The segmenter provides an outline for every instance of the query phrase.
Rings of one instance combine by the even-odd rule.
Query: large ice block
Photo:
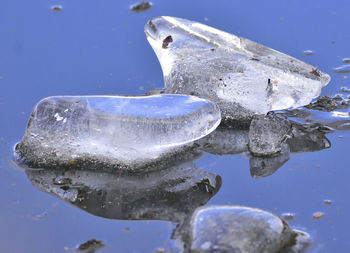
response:
[[[257,43],[199,23],[180,18],[162,16],[150,20],[145,26],[145,33],[160,62],[163,71],[166,93],[188,94],[210,99],[219,105],[223,117],[237,120],[248,119],[255,114],[265,114],[270,111],[297,107],[309,104],[312,99],[319,96],[322,88],[330,81],[330,76],[314,67],[297,59]]]
[[[25,158],[27,162],[46,166],[83,164],[90,163],[132,168],[138,167],[161,159],[202,137],[212,132],[219,124],[221,119],[219,110],[215,104],[209,101],[192,96],[178,95],[156,95],[135,97],[127,96],[66,96],[45,98],[36,105],[33,111],[23,138],[16,148],[20,155]]]

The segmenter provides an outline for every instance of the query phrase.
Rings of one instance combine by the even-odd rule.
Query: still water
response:
[[[145,12],[135,13],[128,11],[134,1],[57,1],[35,1],[1,0],[0,5],[0,163],[0,252],[65,252],[92,238],[102,240],[107,246],[99,252],[152,252],[160,248],[171,249],[174,243],[170,238],[176,224],[168,221],[138,221],[118,220],[99,217],[82,210],[34,187],[24,171],[12,162],[13,145],[22,137],[31,111],[35,103],[42,98],[53,95],[132,94],[143,94],[151,89],[162,88],[162,75],[160,65],[143,32],[144,24],[152,17],[166,15],[194,20],[247,38],[303,60],[330,74],[333,80],[323,89],[323,95],[339,93],[342,86],[350,86],[350,73],[337,73],[332,70],[344,64],[342,60],[350,57],[350,33],[347,27],[350,22],[350,2],[345,0],[296,1],[233,1],[229,0],[215,1],[201,0],[153,1],[153,7]],[[216,155],[205,153],[193,162],[198,169],[221,176],[223,185],[207,204],[230,204],[257,207],[277,214],[294,213],[296,217],[288,223],[293,227],[308,232],[314,240],[308,252],[347,252],[350,248],[348,233],[350,222],[349,214],[350,172],[347,157],[349,146],[350,131],[337,131],[327,135],[332,147],[316,152],[292,154],[289,160],[270,177],[254,178],[250,176],[249,158],[246,153],[235,155]],[[318,220],[313,218],[314,212],[323,212],[324,216]],[[51,5],[61,5],[63,10],[52,12]],[[323,202],[328,198],[333,203],[326,206]],[[313,52],[305,54],[305,49]]]

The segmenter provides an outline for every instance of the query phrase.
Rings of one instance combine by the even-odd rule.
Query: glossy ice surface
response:
[[[179,95],[155,95],[151,96],[128,97],[122,96],[73,96],[51,97],[41,100],[35,107],[32,113],[25,133],[21,142],[17,147],[18,152],[28,161],[37,165],[47,166],[58,165],[73,165],[78,161],[92,161],[106,164],[110,166],[125,165],[133,167],[141,166],[159,159],[181,147],[209,134],[219,125],[221,119],[219,110],[215,104],[210,101],[191,96]]]
[[[330,76],[320,71],[315,67],[290,56],[244,38],[239,37],[200,23],[181,18],[162,16],[150,20],[145,27],[145,33],[160,62],[163,72],[166,92],[182,94],[191,94],[205,98],[209,98],[218,103],[224,117],[236,119],[245,119],[255,114],[264,114],[270,111],[297,107],[309,104],[311,100],[319,96],[322,88],[330,81]],[[164,47],[164,41],[171,36],[171,42]]]
[[[90,211],[93,204],[84,209],[84,203],[92,203],[96,199],[96,210],[117,206],[117,202],[108,205],[114,198],[112,194],[107,196],[109,190],[118,189],[118,185],[113,185],[113,177],[101,176],[97,173],[80,172],[74,175],[72,171],[44,171],[41,178],[33,172],[31,176],[12,162],[13,146],[21,140],[34,105],[42,98],[57,95],[131,94],[143,95],[150,90],[163,88],[163,74],[157,58],[145,37],[143,29],[149,19],[163,15],[186,18],[246,38],[302,60],[331,75],[332,81],[322,89],[321,95],[335,94],[340,92],[341,87],[350,87],[350,73],[335,73],[332,69],[344,65],[343,58],[349,58],[350,36],[347,27],[350,22],[350,4],[349,0],[289,1],[273,0],[269,1],[253,0],[242,1],[224,0],[220,1],[198,0],[154,0],[152,8],[142,13],[129,12],[129,7],[139,1],[117,1],[113,0],[95,1],[78,0],[72,1],[28,1],[2,0],[0,6],[0,123],[0,252],[66,252],[91,239],[101,240],[106,246],[95,253],[154,253],[159,248],[169,253],[174,243],[171,237],[177,223],[168,221],[148,220],[113,220],[94,215]],[[346,110],[337,113],[316,111],[315,115],[307,110],[308,117],[313,122],[320,120],[337,130],[330,133],[319,132],[317,128],[293,129],[294,137],[289,144],[291,151],[289,158],[278,170],[266,177],[252,178],[250,170],[250,156],[247,149],[248,131],[230,129],[210,134],[212,146],[206,145],[206,152],[193,162],[198,170],[189,170],[188,185],[195,188],[180,187],[177,195],[167,194],[169,201],[186,204],[176,210],[185,210],[201,198],[191,192],[203,192],[203,204],[206,200],[206,187],[215,184],[197,181],[199,171],[204,171],[203,180],[208,174],[219,175],[222,179],[221,189],[205,205],[242,205],[266,210],[274,214],[293,213],[295,219],[287,221],[292,229],[299,229],[310,234],[313,241],[307,253],[349,252],[350,169],[347,158],[349,153],[349,118],[343,117]],[[30,180],[37,180],[38,187],[42,181],[43,189],[51,189],[54,182],[61,195],[68,185],[82,191],[81,209],[34,187]],[[51,181],[48,175],[72,179],[71,185],[67,179]],[[62,5],[62,11],[54,12],[50,9],[53,4]],[[176,199],[182,195],[181,189],[189,189],[186,199]],[[302,52],[311,49],[315,55],[302,57]],[[317,220],[312,217],[315,212],[322,212],[324,216]],[[272,161],[260,160],[261,164],[272,165]],[[139,182],[152,182],[154,176],[148,180],[140,178]],[[330,200],[330,204],[324,204],[324,200]],[[172,187],[164,183],[165,189]]]
[[[300,244],[296,238],[298,232],[294,231],[279,217],[273,214],[259,209],[236,206],[210,206],[198,209],[193,215],[190,224],[190,236],[192,239],[190,246],[193,252],[207,253],[214,252],[251,253],[255,252],[266,253],[276,253],[280,252],[293,253],[300,253],[304,252],[303,245],[294,246]],[[293,252],[293,247],[302,248]]]

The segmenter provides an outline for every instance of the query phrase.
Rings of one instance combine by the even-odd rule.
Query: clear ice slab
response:
[[[223,118],[238,120],[245,120],[256,114],[264,114],[271,111],[298,107],[309,104],[311,100],[319,96],[322,88],[330,82],[330,76],[314,67],[290,56],[254,42],[199,23],[180,18],[162,16],[150,20],[145,26],[145,33],[160,62],[163,71],[166,93],[187,94],[211,99],[219,105]]]
[[[36,105],[30,117],[26,131],[22,140],[16,147],[17,152],[29,164],[47,167],[61,165],[76,166],[90,164],[119,167],[125,169],[134,169],[155,162],[168,161],[172,155],[196,140],[212,132],[221,122],[220,112],[217,106],[212,102],[192,96],[180,95],[155,95],[153,96],[65,96],[49,97],[42,100]]]

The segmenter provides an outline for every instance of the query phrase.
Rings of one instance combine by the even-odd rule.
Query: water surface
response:
[[[198,21],[252,40],[303,60],[330,74],[333,80],[323,90],[323,95],[338,93],[341,87],[350,85],[349,73],[335,73],[333,69],[343,64],[342,59],[349,56],[350,32],[346,28],[350,21],[350,2],[343,0],[297,1],[236,1],[224,0],[215,2],[206,0],[153,1],[153,7],[145,12],[135,13],[128,11],[133,1],[62,1],[22,1],[4,0],[0,5],[0,113],[1,117],[0,132],[0,246],[0,252],[64,252],[65,248],[72,248],[92,238],[102,240],[107,246],[100,252],[151,252],[160,247],[169,249],[173,243],[169,238],[176,223],[164,221],[132,221],[107,219],[93,215],[33,187],[25,173],[11,162],[13,146],[22,137],[31,111],[36,102],[45,97],[55,95],[70,95],[117,94],[140,95],[151,89],[162,88],[162,73],[157,59],[145,37],[143,28],[148,19],[156,16],[167,15]],[[206,153],[195,161],[196,168],[220,175],[222,179],[221,189],[207,204],[228,204],[252,206],[280,214],[287,212],[295,213],[295,219],[289,222],[293,228],[299,228],[311,234],[314,242],[309,252],[346,252],[350,247],[348,238],[349,216],[350,171],[347,160],[350,132],[339,131],[327,135],[331,143],[331,148],[311,153],[292,154],[290,160],[270,176],[263,178],[251,178],[247,154],[219,156]],[[316,212],[324,212],[324,216],[318,220],[311,217]],[[51,5],[62,5],[62,11],[51,11]],[[301,56],[306,49],[315,52],[313,56]],[[334,202],[330,205],[322,204],[326,198]]]

